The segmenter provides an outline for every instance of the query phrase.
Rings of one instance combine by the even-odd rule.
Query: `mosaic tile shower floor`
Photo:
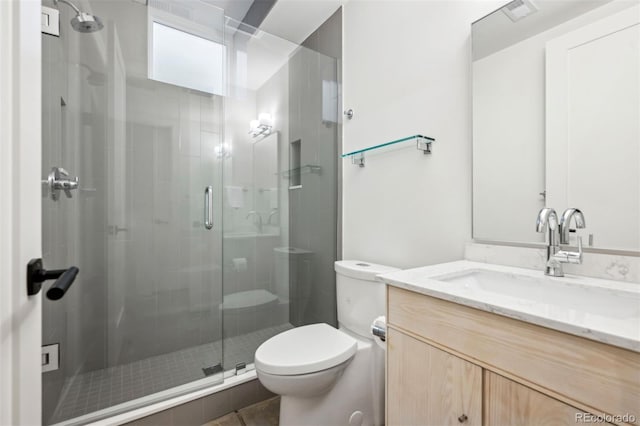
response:
[[[174,387],[206,377],[202,369],[222,362],[221,345],[219,341],[207,344],[148,358],[127,364],[88,372],[67,380],[63,387],[60,400],[50,423],[56,423]],[[289,323],[267,328],[243,335],[224,339],[225,365],[234,365],[234,360],[247,361],[247,354],[253,354],[259,345],[269,338],[292,327]]]

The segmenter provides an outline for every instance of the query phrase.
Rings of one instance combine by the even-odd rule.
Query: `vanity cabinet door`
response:
[[[387,334],[387,425],[393,426],[432,425],[442,426],[447,425],[482,425],[482,371],[480,367],[420,341],[389,327]]]
[[[582,423],[591,423],[585,419],[587,414],[583,411],[494,373],[484,370],[485,426],[540,426],[544,425],[573,426]]]

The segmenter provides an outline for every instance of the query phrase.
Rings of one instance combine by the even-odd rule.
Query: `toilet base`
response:
[[[371,340],[367,340],[341,329],[348,333],[358,341],[358,349],[353,359],[335,385],[328,393],[317,397],[303,398],[292,396],[281,396],[280,411],[280,426],[330,426],[334,425],[375,426],[384,425],[384,351]]]

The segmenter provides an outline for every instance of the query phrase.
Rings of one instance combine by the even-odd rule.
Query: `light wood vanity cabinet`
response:
[[[574,426],[579,423],[575,417],[579,414],[585,415],[583,411],[499,375],[485,369],[484,374],[484,423],[488,425],[528,425],[535,426],[539,425]]]
[[[640,426],[640,354],[627,350],[413,292],[388,285],[387,340],[387,426],[422,425],[510,425],[574,425],[582,423],[575,417],[586,413],[636,416],[628,423]]]
[[[482,368],[398,331],[390,329],[387,335],[388,348],[393,348],[389,358],[387,387],[389,395],[394,395],[388,401],[387,410],[388,414],[387,425],[440,425],[453,424],[466,420],[465,424],[480,425],[482,417]]]

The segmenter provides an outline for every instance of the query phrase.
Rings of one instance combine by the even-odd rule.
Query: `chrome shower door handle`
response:
[[[204,225],[207,230],[213,229],[213,190],[212,186],[208,186],[205,188],[204,211]]]

